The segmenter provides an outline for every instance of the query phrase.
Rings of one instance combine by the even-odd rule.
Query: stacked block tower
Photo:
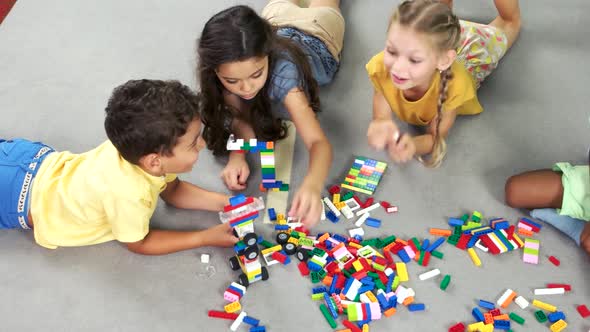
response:
[[[289,191],[289,184],[278,181],[277,182],[275,168],[275,157],[274,142],[257,141],[257,139],[250,139],[248,142],[243,139],[236,139],[232,133],[228,139],[226,147],[228,151],[253,152],[259,151],[260,155],[262,174],[262,182],[260,186],[260,191],[265,191],[269,190],[276,191]]]

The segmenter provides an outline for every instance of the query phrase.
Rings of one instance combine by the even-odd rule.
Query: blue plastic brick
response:
[[[431,252],[437,249],[440,245],[444,243],[446,239],[445,237],[440,237],[426,249],[427,252]]]
[[[265,326],[256,326],[258,327],[254,327],[250,328],[249,332],[266,332]]]
[[[430,241],[428,239],[424,239],[424,240],[421,246],[420,250],[425,251],[430,245]]]
[[[369,217],[369,218],[366,219],[365,224],[367,226],[377,228],[381,227],[381,220],[374,218]]]
[[[413,312],[414,311],[421,311],[425,310],[425,304],[421,303],[413,303],[409,305],[408,306],[408,310]]]
[[[394,295],[389,298],[389,306],[395,308],[397,307],[397,297],[398,296]]]
[[[290,227],[287,225],[275,225],[275,231],[289,231]]]
[[[316,272],[322,270],[322,266],[319,265],[315,263],[310,260],[308,260],[307,263],[307,265],[310,271],[312,271]]]
[[[269,208],[268,211],[269,219],[273,221],[276,221],[277,220],[277,216],[275,211],[274,208]]]
[[[540,229],[542,228],[542,225],[527,218],[523,217],[520,219]]]
[[[380,305],[383,310],[387,310],[389,307],[389,303],[387,299],[383,293],[378,293],[377,295],[377,299]]]
[[[330,220],[333,223],[337,223],[339,221],[339,217],[336,216],[333,211],[330,211],[326,212],[326,218]]]
[[[510,320],[494,320],[494,329],[505,330],[509,330],[510,328]]]
[[[392,272],[388,278],[388,281],[386,287],[386,293],[388,293],[392,291],[392,287],[393,281],[395,277],[396,273],[394,271],[393,274]]]
[[[347,238],[339,234],[334,234],[333,233],[332,238],[340,242],[344,242],[345,243],[347,242]]]
[[[338,311],[331,299],[331,297],[327,294],[329,293],[324,293],[324,300],[328,309],[333,317],[334,318],[336,319],[338,316]]]
[[[494,225],[494,229],[499,230],[503,229],[507,229],[511,226],[510,225],[508,221],[502,221],[504,222],[499,222]]]
[[[554,312],[548,315],[547,316],[548,320],[552,323],[556,322],[561,319],[565,320],[566,317],[565,316],[563,312],[559,311],[555,312]]]
[[[448,223],[449,225],[453,227],[458,226],[462,226],[464,225],[464,221],[462,219],[456,218],[449,218]]]
[[[484,320],[484,316],[482,312],[476,307],[474,309],[473,307],[472,313],[473,317],[478,321],[483,322]]]
[[[243,319],[243,322],[252,326],[258,326],[260,321],[259,320],[249,316],[245,316]]]
[[[480,298],[479,302],[479,306],[486,309],[491,310],[493,310],[495,307],[494,303],[488,301],[482,300]]]
[[[400,250],[399,250],[397,254],[401,260],[405,263],[407,263],[411,260],[407,253],[404,249]]]
[[[312,294],[324,293],[327,292],[327,288],[323,286],[319,286],[321,287],[316,287],[312,289]]]
[[[239,195],[237,195],[230,198],[230,204],[231,206],[235,206],[243,203],[246,202],[246,198],[245,195],[241,194]]]
[[[336,285],[338,281],[339,277],[340,276],[336,274],[332,279],[332,282],[330,286],[329,292],[330,294],[334,294],[335,292]]]
[[[368,291],[372,291],[375,287],[374,285],[365,285],[361,287],[360,287],[358,291],[359,295],[360,294],[364,293]]]
[[[246,246],[243,242],[239,242],[234,245],[234,250],[236,253],[246,248]]]
[[[466,246],[467,249],[470,248],[474,247],[476,242],[479,240],[479,236],[472,236]]]

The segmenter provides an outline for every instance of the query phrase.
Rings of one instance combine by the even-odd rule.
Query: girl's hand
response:
[[[291,208],[288,214],[289,217],[300,217],[300,222],[304,224],[306,228],[311,228],[315,226],[320,219],[322,209],[321,196],[321,187],[316,184],[312,184],[304,179],[304,182],[296,193],[293,199]]]
[[[226,247],[230,247],[239,241],[233,234],[233,229],[229,225],[229,223],[224,223],[207,229],[201,232],[202,237],[204,246]]]
[[[399,130],[396,124],[390,119],[376,119],[370,122],[367,134],[368,140],[369,145],[376,150],[380,151],[394,143],[394,136],[399,135]]]
[[[394,141],[388,145],[388,152],[392,160],[397,163],[405,163],[413,159],[416,152],[416,147],[413,139],[410,135],[406,134],[402,134],[398,142]]]
[[[245,155],[236,153],[232,153],[226,166],[222,172],[221,176],[229,190],[242,190],[246,188],[246,183],[250,173],[249,167],[246,160]]]

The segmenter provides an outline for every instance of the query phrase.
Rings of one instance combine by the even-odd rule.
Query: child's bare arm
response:
[[[160,195],[165,202],[177,208],[201,210],[214,211],[219,211],[223,210],[223,207],[229,203],[229,196],[225,194],[209,191],[190,183],[176,179],[168,184],[167,187]]]
[[[126,243],[128,249],[135,253],[146,255],[162,255],[205,246],[211,246],[228,247],[233,245],[239,240],[232,234],[232,230],[228,224],[221,224],[202,231],[183,231],[161,230],[150,230],[146,237],[140,241],[130,243]]]
[[[435,117],[430,123],[427,130],[427,133],[423,135],[419,135],[414,137],[414,143],[416,147],[416,155],[423,155],[431,153],[434,146],[434,141],[436,130],[436,122],[437,118]],[[446,111],[442,113],[442,118],[439,127],[439,134],[442,138],[446,138],[449,132],[455,121],[457,114],[455,110],[450,111]]]
[[[300,217],[302,222],[309,227],[314,226],[320,218],[321,212],[321,192],[332,163],[332,147],[321,127],[305,93],[298,88],[292,88],[284,99],[284,104],[289,113],[294,124],[307,149],[309,156],[309,164],[307,173],[298,189],[293,197],[292,205],[288,216]]]
[[[395,134],[398,130],[397,125],[393,122],[392,111],[384,96],[378,91],[374,91],[373,102],[373,119],[370,124],[367,133],[368,142],[370,146],[378,150],[382,150],[383,149],[392,142]]]

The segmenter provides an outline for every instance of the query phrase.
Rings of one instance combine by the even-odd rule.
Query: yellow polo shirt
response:
[[[96,244],[114,240],[125,242],[136,242],[141,240],[149,233],[149,222],[157,203],[159,194],[166,188],[167,183],[176,179],[176,174],[169,174],[164,177],[158,177],[148,174],[138,166],[124,160],[109,140],[94,149],[83,154],[73,154],[69,152],[54,152],[44,160],[34,180],[31,196],[31,214],[33,219],[35,240],[39,245],[52,249],[62,246],[80,246]]]
[[[376,91],[379,91],[385,98],[391,108],[401,120],[411,124],[424,126],[429,124],[432,119],[436,116],[438,100],[440,92],[440,75],[435,75],[431,84],[424,96],[420,99],[416,101],[409,101],[404,97],[403,92],[394,86],[389,73],[386,69],[383,60],[383,51],[376,55],[367,63],[366,68],[369,77]],[[449,82],[447,99],[443,106],[443,111],[448,110],[456,110],[458,115],[471,115],[481,113],[483,109],[478,100],[476,92],[476,86],[471,75],[467,71],[461,63],[455,61],[450,68],[454,76]]]

